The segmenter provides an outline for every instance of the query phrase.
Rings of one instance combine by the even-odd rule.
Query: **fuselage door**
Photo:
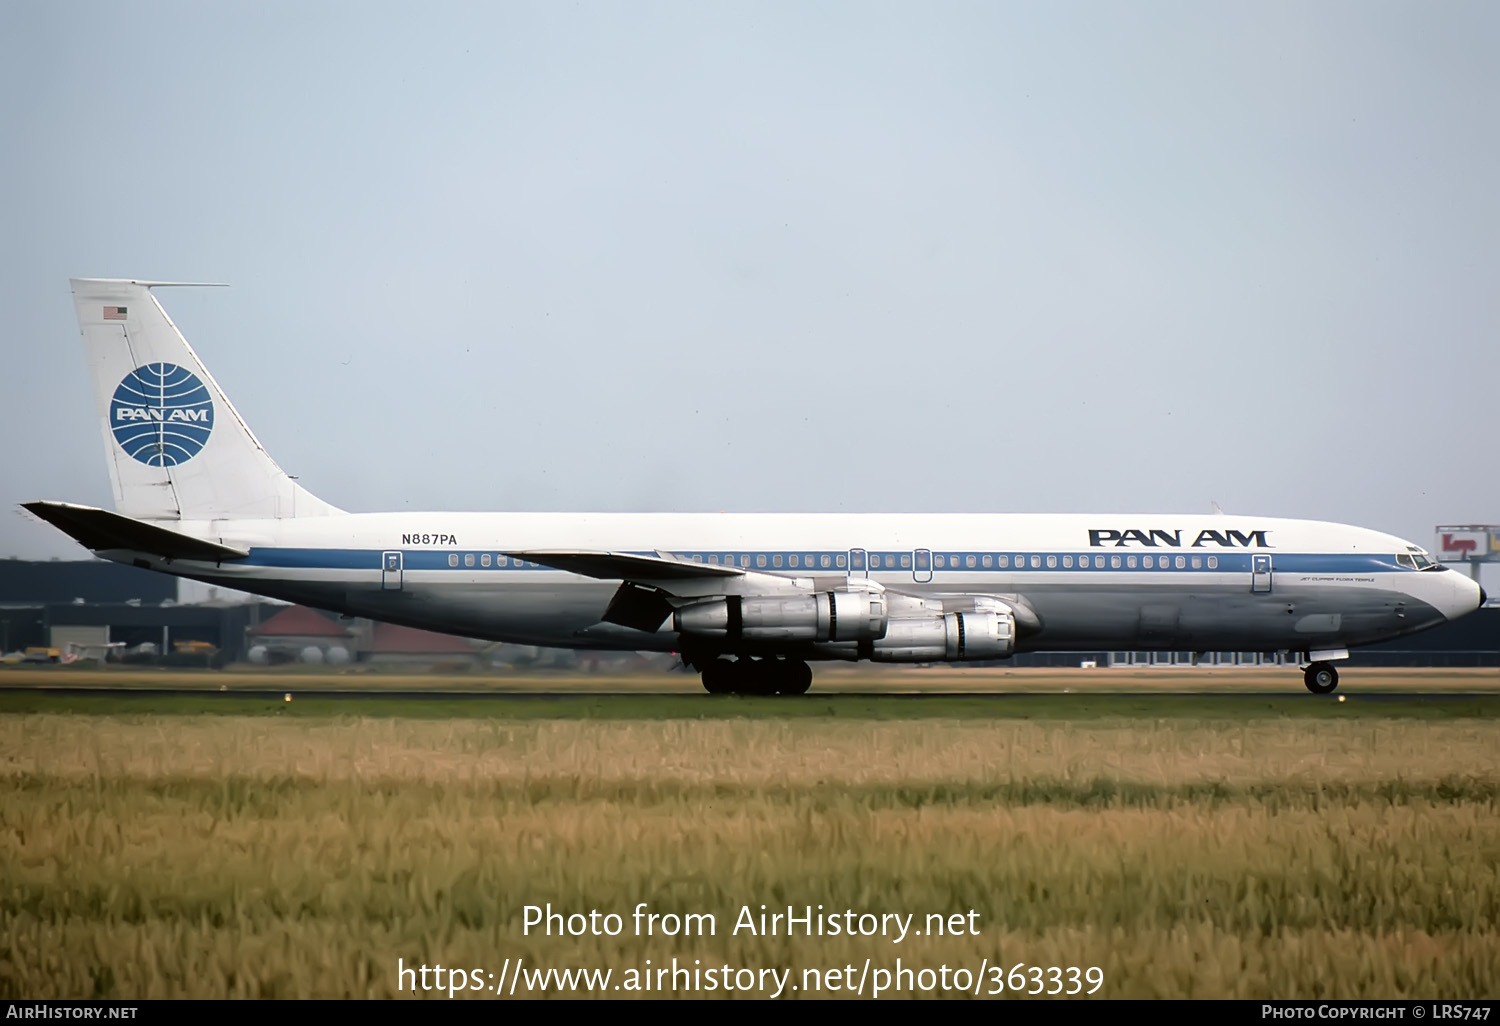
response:
[[[868,577],[868,563],[866,550],[856,548],[849,551],[849,567],[851,576],[857,575]]]
[[[918,549],[914,551],[913,568],[914,581],[921,583],[926,583],[931,581],[933,577],[933,560],[931,551],[926,549]]]
[[[1272,558],[1270,554],[1252,554],[1252,592],[1269,594],[1272,590]]]
[[[401,590],[403,583],[403,554],[399,551],[387,551],[382,554],[382,590]]]

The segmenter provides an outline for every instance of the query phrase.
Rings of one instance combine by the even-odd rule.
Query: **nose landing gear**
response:
[[[1334,691],[1338,684],[1339,676],[1337,670],[1328,662],[1314,662],[1304,669],[1304,682],[1309,691],[1315,694],[1328,694]]]

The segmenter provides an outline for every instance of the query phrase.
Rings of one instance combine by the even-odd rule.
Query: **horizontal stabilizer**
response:
[[[508,556],[573,573],[604,580],[646,580],[655,581],[701,579],[707,577],[741,576],[745,572],[737,568],[713,564],[704,564],[660,557],[601,551],[571,550],[509,552]]]
[[[192,537],[148,524],[98,508],[50,501],[22,503],[26,509],[69,535],[92,551],[122,550],[145,553],[168,559],[182,559],[209,562],[218,562],[245,558],[249,552]]]

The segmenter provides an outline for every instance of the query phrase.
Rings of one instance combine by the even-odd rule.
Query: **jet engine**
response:
[[[869,657],[876,661],[893,662],[926,662],[1004,659],[1014,653],[1015,619],[1011,610],[953,612],[936,617],[890,619],[884,637],[874,642]]]
[[[884,637],[889,622],[885,597],[881,593],[859,590],[835,590],[811,595],[730,597],[692,604],[679,609],[674,614],[673,627],[681,633],[703,638],[740,639],[763,641],[850,642],[871,641]]]

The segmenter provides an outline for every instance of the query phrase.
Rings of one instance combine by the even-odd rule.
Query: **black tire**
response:
[[[727,660],[717,659],[707,663],[702,670],[702,681],[705,688],[710,694],[728,694],[733,692],[737,681],[734,664]]]
[[[805,661],[794,659],[787,661],[782,671],[780,693],[790,695],[798,695],[805,694],[811,686],[813,675],[811,668]]]
[[[1304,681],[1306,686],[1312,693],[1321,695],[1331,693],[1337,688],[1339,677],[1337,670],[1328,662],[1319,662],[1309,665],[1304,672]]]
[[[740,659],[739,693],[747,695],[775,695],[779,689],[780,682],[779,665],[777,661],[769,659],[747,659]]]

